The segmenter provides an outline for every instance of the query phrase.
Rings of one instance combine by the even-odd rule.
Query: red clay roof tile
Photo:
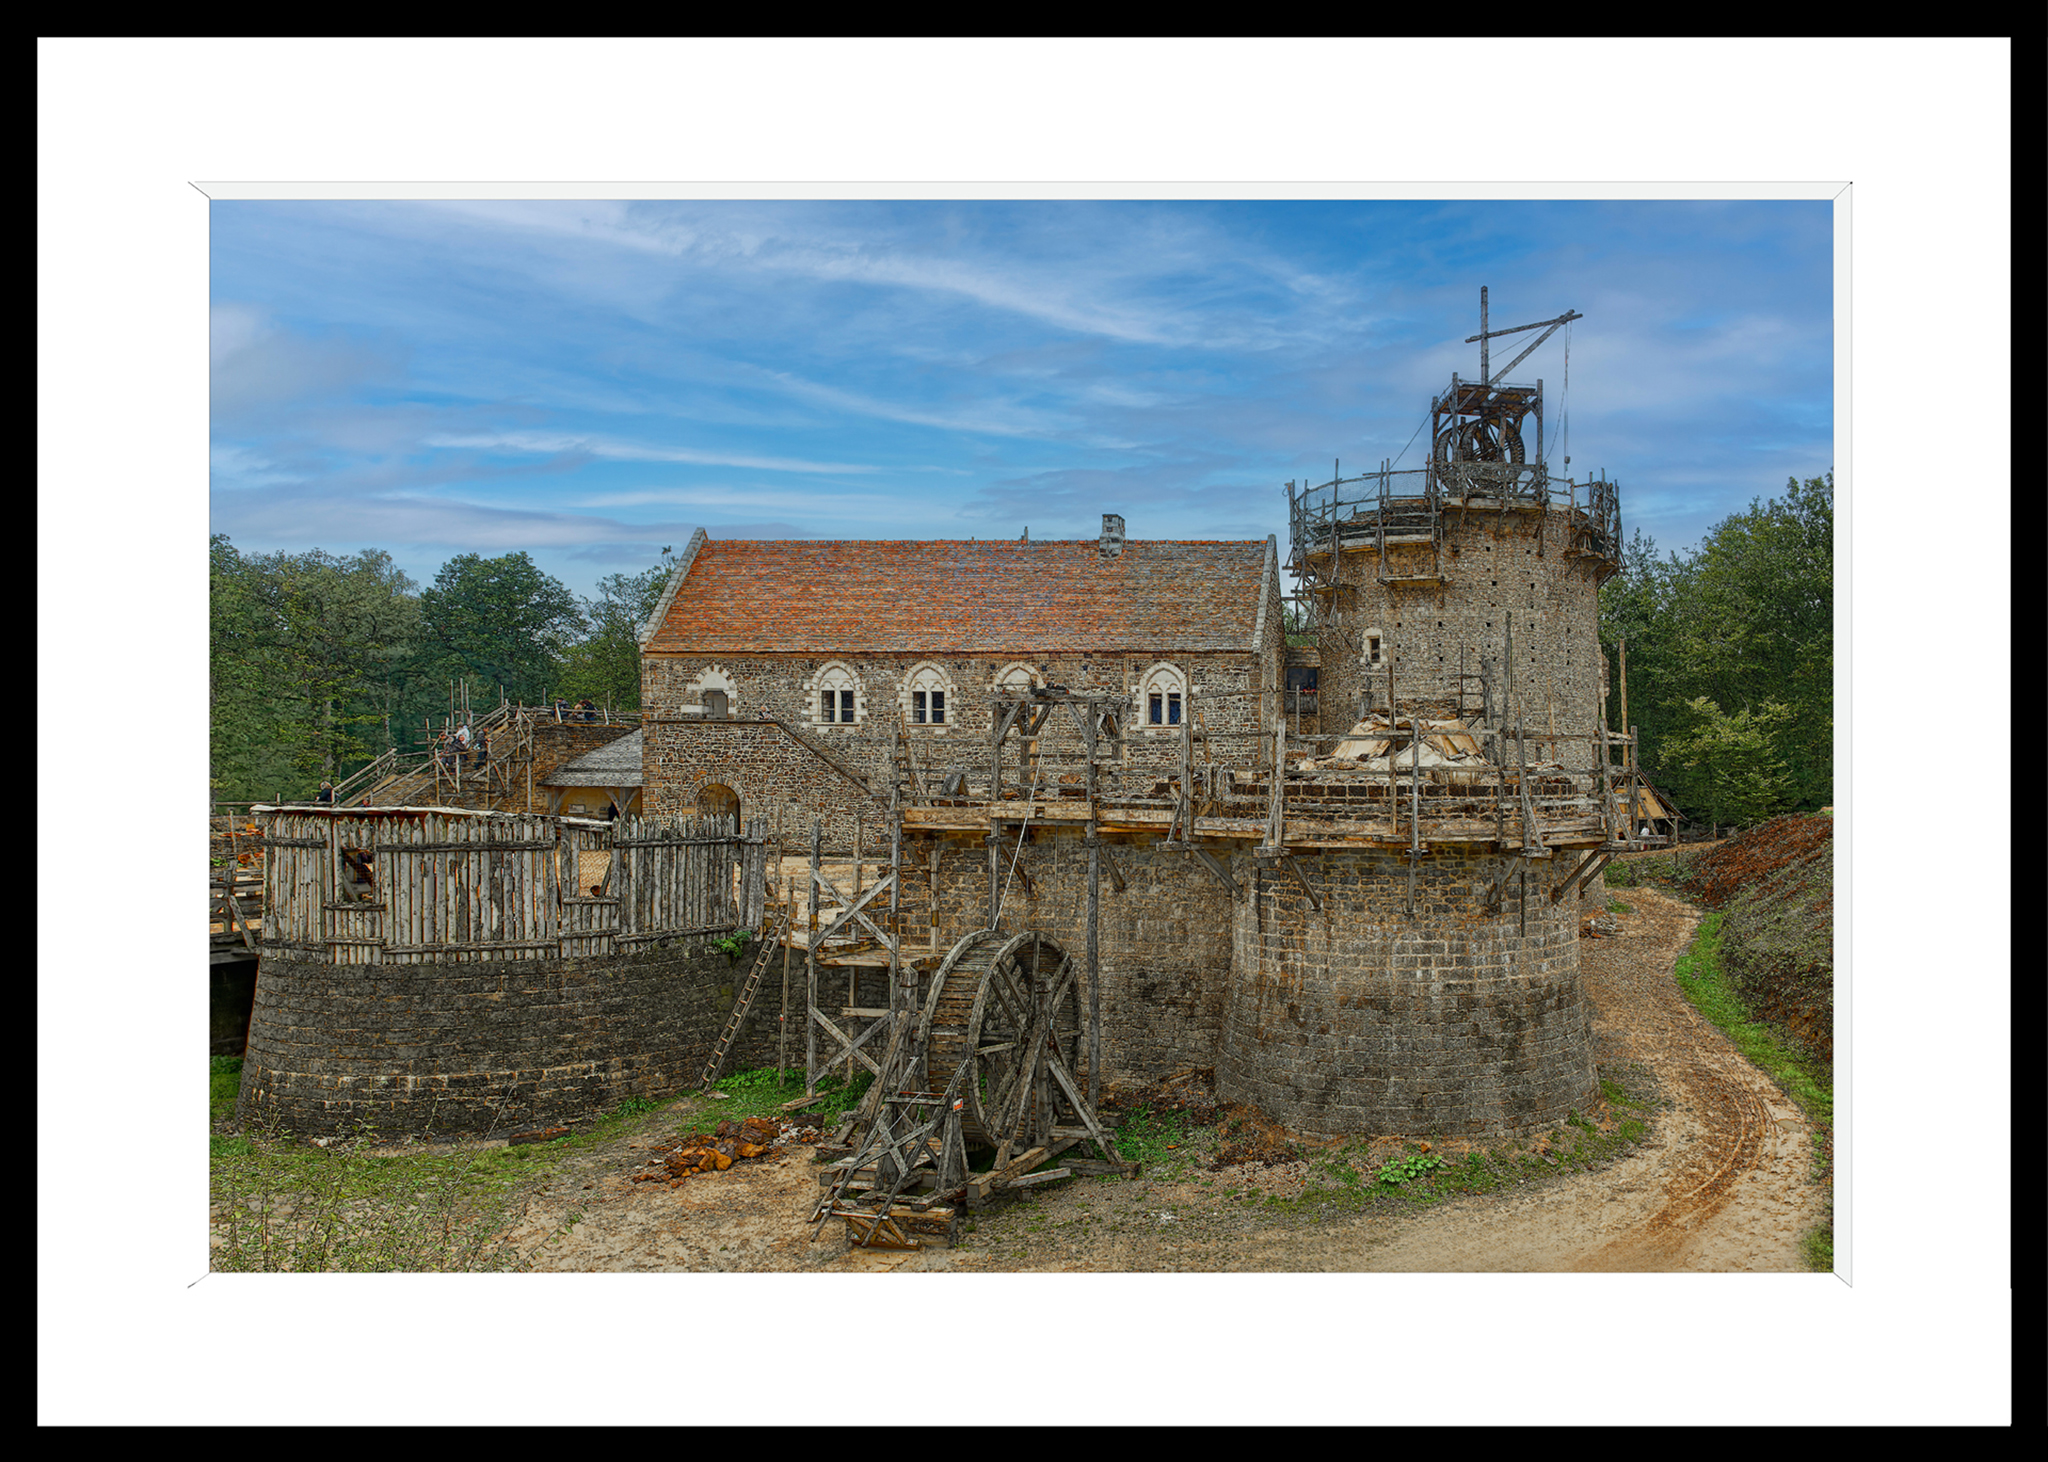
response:
[[[1119,557],[1105,558],[1094,541],[853,541],[705,541],[646,650],[657,653],[917,654],[1251,649],[1268,546],[1264,541],[1128,541]]]

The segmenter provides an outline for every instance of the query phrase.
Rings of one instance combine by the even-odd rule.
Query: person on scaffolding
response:
[[[474,743],[473,767],[477,772],[481,773],[486,764],[488,756],[488,739],[487,732],[480,728],[476,733]]]
[[[587,696],[580,699],[577,703],[578,719],[584,722],[592,722],[597,719],[596,710],[593,702]]]
[[[335,790],[331,781],[323,780],[316,798],[317,803],[331,805],[334,801]]]

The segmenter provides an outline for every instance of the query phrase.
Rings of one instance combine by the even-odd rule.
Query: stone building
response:
[[[1132,775],[1177,759],[1184,717],[1198,718],[1204,736],[1253,738],[1278,712],[1282,642],[1280,566],[1275,542],[1126,540],[1122,518],[1107,514],[1094,541],[712,541],[698,530],[680,558],[641,639],[645,806],[654,817],[701,811],[780,812],[789,826],[822,816],[829,848],[849,848],[857,814],[876,830],[897,755],[926,770],[986,764],[993,695],[1055,686],[1128,697],[1126,760]]]
[[[1630,838],[1617,785],[1597,633],[1597,587],[1619,567],[1618,488],[1550,473],[1542,458],[1543,383],[1510,386],[1486,368],[1434,400],[1431,462],[1289,490],[1291,596],[1283,596],[1275,544],[1128,540],[1112,515],[1095,542],[713,543],[695,534],[642,638],[645,805],[657,817],[729,806],[802,830],[821,817],[828,848],[849,848],[857,818],[879,835],[891,810],[902,830],[899,951],[913,977],[977,931],[1033,932],[1086,959],[1083,1001],[1108,1079],[1137,1082],[1190,1066],[1214,1068],[1219,1092],[1303,1133],[1514,1134],[1556,1123],[1595,1095],[1590,1018],[1578,980],[1581,905],[1607,857]],[[1054,715],[1063,696],[1108,697],[1121,721],[1106,761]],[[1033,694],[1047,713],[1000,759],[999,697]],[[1287,645],[1283,598],[1302,606],[1314,643]],[[842,1015],[873,1015],[880,997],[856,999],[850,970]]]

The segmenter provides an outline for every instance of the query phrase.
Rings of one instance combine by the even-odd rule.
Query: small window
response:
[[[945,668],[935,663],[926,663],[913,668],[904,678],[901,703],[906,724],[922,726],[943,726],[949,723],[948,698],[951,683]]]
[[[824,667],[810,683],[817,690],[816,717],[819,724],[852,724],[858,721],[864,709],[857,680],[849,667],[842,662],[835,662]]]
[[[704,713],[707,718],[724,719],[728,716],[727,694],[721,690],[705,690],[703,694]]]
[[[1139,688],[1139,700],[1145,724],[1154,727],[1179,726],[1182,721],[1182,705],[1187,687],[1187,677],[1179,668],[1161,662],[1146,673]]]

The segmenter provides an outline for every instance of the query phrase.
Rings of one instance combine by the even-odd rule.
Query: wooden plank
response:
[[[1008,1180],[1003,1186],[1013,1189],[1025,1187],[1074,1176],[1074,1169],[1067,1166],[1060,1167]]]

